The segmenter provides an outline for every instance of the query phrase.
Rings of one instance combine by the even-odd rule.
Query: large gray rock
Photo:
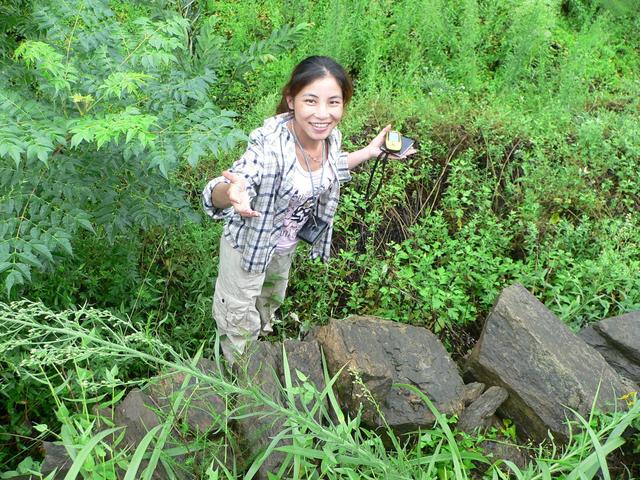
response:
[[[133,452],[150,430],[161,423],[164,417],[150,396],[138,389],[133,389],[114,410],[114,422],[116,426],[125,426],[125,431],[123,441],[117,448],[127,447]],[[162,464],[158,464],[151,478],[155,480],[166,480],[171,478],[190,479],[196,477],[189,470],[184,468],[185,456],[179,456],[165,458],[165,462],[169,465],[173,474],[168,473]],[[169,438],[162,448],[167,449],[178,446],[174,439]],[[146,460],[141,463],[138,473],[144,471],[148,464]],[[158,437],[157,436],[148,447],[150,451]]]
[[[374,428],[382,426],[386,423],[397,432],[401,433],[431,426],[435,420],[434,415],[415,391],[393,385],[398,384],[408,384],[416,387],[432,401],[441,413],[450,415],[459,413],[464,407],[465,388],[456,366],[437,337],[426,329],[390,321],[375,317],[350,317],[343,320],[331,320],[327,325],[314,329],[311,334],[322,346],[332,376],[342,369],[336,388],[340,399],[353,416],[363,406],[363,424]]]
[[[486,321],[480,339],[468,358],[467,368],[472,377],[487,384],[501,386],[508,391],[509,397],[499,410],[502,415],[511,418],[517,426],[519,434],[538,440],[546,439],[548,430],[559,440],[566,440],[569,432],[566,420],[575,418],[567,408],[573,409],[584,416],[588,415],[597,394],[596,406],[604,410],[612,407],[617,397],[636,389],[634,385],[614,371],[597,352],[574,334],[550,311],[521,285],[512,285],[501,293]]]
[[[598,351],[613,368],[621,375],[632,380],[636,383],[640,383],[640,312],[636,311],[615,317],[608,318],[592,324],[580,331],[579,336],[586,342]]]
[[[155,406],[161,411],[169,413],[175,404],[179,404],[177,416],[193,435],[210,434],[223,430],[226,424],[226,407],[228,400],[217,394],[212,385],[203,383],[199,379],[192,376],[185,386],[186,375],[182,372],[172,371],[165,374],[151,379],[146,392]],[[203,357],[197,364],[197,369],[206,374],[213,376],[221,375],[217,366],[214,362]]]
[[[286,405],[282,351],[283,343],[256,342],[249,347],[244,355],[234,366],[240,385],[247,387],[258,387],[268,398],[281,405]],[[248,460],[253,460],[263,453],[277,435],[283,430],[286,419],[281,413],[256,400],[251,394],[237,398],[238,430]],[[316,342],[302,342],[294,340],[289,340],[284,343],[293,388],[301,388],[303,382],[298,378],[297,371],[303,374],[307,381],[315,384],[315,388],[320,391],[325,387],[319,346]],[[269,479],[269,474],[276,475],[284,460],[286,454],[273,451],[263,462],[256,475],[257,479]],[[299,409],[305,409],[304,403],[298,398],[295,405]],[[283,438],[279,445],[291,445],[290,438]]]
[[[128,393],[124,400],[115,407],[114,422],[116,426],[126,426],[122,446],[135,449],[150,430],[160,424],[162,420],[158,414],[153,400],[145,393],[138,389],[135,389]]]
[[[57,480],[65,478],[73,462],[69,456],[64,446],[50,442],[44,441],[42,446],[45,453],[45,457],[41,465],[41,472],[43,476],[50,475],[53,471],[57,471],[53,478]],[[25,476],[24,478],[31,478],[31,476]]]
[[[272,440],[284,427],[284,418],[252,395],[240,395],[237,400],[237,423],[242,451],[241,458],[247,462],[252,461],[268,447]],[[282,403],[281,389],[279,378],[279,374],[281,358],[280,345],[267,342],[257,342],[250,345],[244,355],[233,365],[241,387],[249,388],[257,387],[269,398],[278,403]],[[269,472],[276,473],[284,459],[283,453],[273,452],[262,464],[255,478],[267,480]],[[248,467],[249,463],[240,467]]]
[[[308,409],[311,409],[315,403],[315,399],[306,394],[311,392],[305,388],[305,383],[314,388],[318,392],[322,392],[326,386],[322,366],[322,358],[320,348],[317,342],[310,341],[285,340],[284,345],[287,356],[292,386],[300,392],[296,397],[296,406],[299,411],[304,412]],[[281,375],[283,385],[285,384],[284,379],[284,370]],[[324,405],[326,408],[328,404],[325,398]],[[300,378],[306,378],[306,383]]]
[[[189,440],[206,434],[210,437],[222,430],[226,422],[226,409],[225,400],[215,393],[210,385],[200,381],[195,377],[191,377],[188,382],[185,374],[177,371],[171,371],[151,379],[145,391],[134,389],[113,410],[107,409],[97,412],[100,419],[110,419],[115,426],[125,427],[122,441],[116,446],[133,451],[152,428],[163,423],[172,415],[174,423],[169,436],[163,446],[165,451],[178,446]],[[187,462],[187,455],[163,456],[164,463],[156,467],[152,479],[178,478],[185,479],[195,477],[193,466],[197,453],[189,454],[190,462]],[[228,442],[220,441],[216,454],[218,459],[229,467],[233,464],[233,453],[228,446]],[[215,363],[207,359],[201,359],[196,366],[199,370],[213,376],[220,375]],[[99,428],[107,428],[111,422],[100,421]],[[144,460],[139,468],[139,474],[149,463]],[[165,471],[165,463],[169,465],[172,473]],[[108,441],[114,443],[116,437],[112,436]],[[147,448],[152,449],[155,441]]]

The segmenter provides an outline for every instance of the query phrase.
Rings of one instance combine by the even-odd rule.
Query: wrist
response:
[[[220,183],[214,187],[211,193],[211,199],[213,206],[217,208],[222,209],[228,208],[231,204],[229,197],[229,188],[231,184],[227,183]]]
[[[369,160],[376,157],[377,155],[377,148],[370,144],[366,148],[366,156],[367,160]]]

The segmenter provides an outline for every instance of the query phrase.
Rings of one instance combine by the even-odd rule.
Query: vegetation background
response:
[[[124,390],[155,373],[163,364],[134,355],[123,358],[113,349],[89,356],[85,339],[66,335],[82,327],[114,344],[126,337],[132,349],[164,361],[215,355],[215,332],[210,312],[221,224],[204,219],[199,205],[201,188],[242,153],[246,135],[272,113],[291,68],[307,55],[324,54],[338,59],[355,79],[355,96],[342,123],[346,149],[359,148],[388,122],[419,142],[419,154],[389,166],[381,193],[366,210],[361,205],[370,166],[364,166],[344,191],[337,219],[332,261],[325,265],[297,256],[278,334],[292,337],[310,326],[354,313],[373,314],[437,331],[454,356],[463,355],[477,337],[479,326],[502,287],[520,281],[574,330],[598,319],[640,309],[640,121],[640,14],[636,2],[617,0],[320,0],[252,1],[16,0],[0,4],[0,276],[3,286],[0,351],[0,463],[13,470],[25,458],[38,460],[37,441],[57,435],[93,402],[120,397]],[[105,318],[122,326],[121,337],[110,337],[101,326]],[[65,332],[38,330],[56,322],[63,322]]]

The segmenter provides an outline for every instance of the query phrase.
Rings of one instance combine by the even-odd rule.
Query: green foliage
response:
[[[210,311],[221,223],[197,223],[201,186],[241,155],[244,135],[272,114],[291,67],[308,54],[334,55],[354,77],[357,91],[341,125],[346,150],[362,147],[388,122],[419,141],[419,153],[406,162],[391,162],[379,197],[367,207],[361,202],[370,167],[363,166],[343,189],[333,241],[333,258],[327,265],[307,260],[303,246],[294,264],[279,334],[296,335],[304,328],[349,314],[374,314],[434,329],[455,354],[464,355],[500,290],[518,280],[574,329],[601,318],[640,309],[639,183],[640,44],[638,7],[630,0],[475,1],[258,0],[253,2],[96,0],[63,2],[22,0],[0,4],[0,269],[4,294],[23,295],[58,310],[88,304],[106,308],[142,336],[172,347],[161,355],[194,355],[202,345],[209,356],[215,331]],[[299,470],[349,475],[455,475],[452,445],[443,424],[423,434],[420,447],[390,450],[375,434],[359,430],[358,419],[344,419],[326,430],[297,425],[295,451],[288,452]],[[580,472],[589,476],[615,443],[624,413],[601,420],[564,453],[537,451],[538,461],[524,472],[505,464],[517,478],[546,478]],[[57,406],[42,384],[7,367],[2,384],[2,415],[10,435],[38,436],[23,419],[37,419],[58,429],[61,421],[47,417]],[[78,367],[93,371],[96,381],[103,381],[109,355],[83,359]],[[135,382],[146,374],[149,364],[133,361],[122,366],[121,374]],[[202,477],[234,478],[214,461]],[[474,442],[456,439],[466,469]],[[12,452],[36,445],[7,440]],[[66,394],[82,395],[77,382],[70,380]],[[328,453],[317,450],[316,438],[332,446]],[[369,464],[348,463],[354,457],[367,459]],[[66,337],[58,342],[82,346]]]
[[[155,468],[178,469],[207,478],[252,478],[268,454],[277,451],[286,454],[277,477],[310,478],[395,478],[399,479],[466,478],[509,478],[505,469],[518,478],[593,478],[599,470],[605,478],[611,478],[607,457],[625,442],[625,429],[638,423],[640,408],[633,395],[626,396],[630,409],[603,415],[593,411],[587,419],[575,414],[573,433],[565,449],[559,449],[552,444],[534,450],[535,460],[523,471],[508,461],[493,461],[477,450],[484,436],[476,438],[458,434],[455,430],[455,421],[439,413],[428,397],[413,385],[396,385],[411,391],[427,405],[436,418],[436,426],[400,438],[388,427],[377,433],[361,428],[359,415],[353,418],[344,414],[332,389],[340,373],[331,378],[325,370],[325,388],[320,392],[303,374],[290,370],[285,354],[283,363],[285,375],[282,391],[284,402],[276,401],[254,386],[240,384],[216,374],[204,373],[195,367],[199,356],[186,358],[104,311],[89,309],[54,312],[40,304],[23,301],[0,305],[0,325],[12,334],[0,338],[0,349],[11,361],[11,370],[22,376],[38,380],[48,388],[55,403],[56,418],[50,423],[38,423],[34,427],[37,439],[53,433],[55,442],[64,447],[73,460],[71,471],[82,478],[118,478],[118,470],[125,473],[125,478],[150,478]],[[176,432],[177,412],[189,402],[184,390],[192,377],[225,398],[242,398],[260,408],[236,410],[231,406],[228,413],[230,419],[267,413],[283,422],[283,429],[271,441],[265,452],[248,461],[245,470],[229,471],[220,459],[209,458],[204,472],[189,471],[189,463],[171,464],[171,454],[215,451],[215,441],[204,435],[167,451],[163,448],[171,432]],[[112,406],[122,398],[125,384],[122,374],[115,366],[102,373],[80,367],[93,357],[116,364],[126,360],[148,365],[156,370],[171,369],[184,374],[184,382],[172,398],[170,413],[146,435],[134,451],[123,449],[120,444],[122,437],[120,427],[98,412]],[[38,464],[32,460],[22,462],[18,470],[4,473],[1,478],[13,478],[22,472],[38,474]],[[215,426],[230,439],[233,433],[226,424]],[[140,467],[143,457],[151,463],[143,473]],[[64,401],[70,394],[73,402]],[[106,441],[111,434],[115,441]]]
[[[235,113],[219,107],[210,91],[227,87],[260,64],[271,60],[305,29],[305,25],[274,31],[269,38],[251,44],[246,51],[224,56],[224,39],[213,33],[212,17],[200,23],[170,10],[152,9],[151,16],[120,20],[105,0],[63,2],[39,2],[23,7],[31,38],[16,39],[13,56],[1,59],[3,73],[0,77],[0,173],[1,197],[0,264],[7,296],[16,285],[31,281],[32,269],[41,270],[56,262],[58,254],[72,254],[71,240],[80,229],[105,232],[110,241],[120,234],[196,218],[179,185],[168,177],[183,161],[194,167],[205,155],[219,156],[245,137],[234,123]],[[15,29],[2,34],[3,45],[11,45]],[[234,74],[221,81],[219,74],[232,70]]]

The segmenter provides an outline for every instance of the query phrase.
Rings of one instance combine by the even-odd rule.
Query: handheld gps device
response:
[[[402,148],[402,135],[398,131],[392,130],[387,133],[385,139],[385,148],[388,152],[393,153],[399,152]]]

